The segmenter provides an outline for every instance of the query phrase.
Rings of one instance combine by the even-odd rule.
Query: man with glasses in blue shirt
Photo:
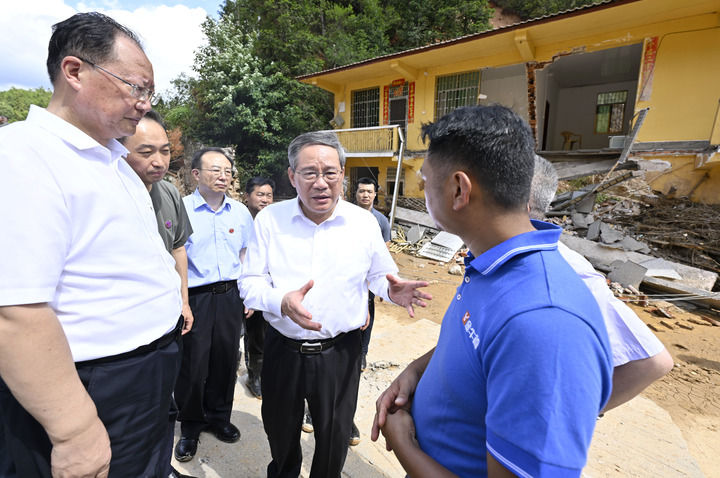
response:
[[[345,159],[344,151],[334,133],[314,132],[301,135],[292,141],[288,150],[290,181],[299,195],[295,199],[269,205],[257,214],[241,281],[241,291],[248,308],[261,311],[268,323],[262,372],[262,417],[272,456],[267,472],[269,478],[299,476],[301,466],[300,433],[306,399],[314,426],[315,450],[310,474],[312,478],[339,477],[347,454],[357,398],[361,363],[361,342],[360,329],[366,322],[368,289],[384,299],[407,308],[412,317],[414,305],[424,306],[429,295],[419,290],[426,282],[401,280],[395,276],[397,269],[382,238],[378,224],[372,214],[341,199]]]
[[[243,323],[244,306],[239,294],[237,281],[241,272],[241,265],[253,226],[253,219],[247,207],[226,195],[233,178],[233,164],[221,148],[204,148],[195,153],[191,162],[192,173],[198,184],[197,189],[183,199],[193,230],[185,245],[188,259],[188,294],[194,321],[192,330],[183,336],[183,359],[175,390],[175,397],[179,410],[178,419],[181,423],[181,437],[175,448],[175,458],[182,462],[191,460],[196,453],[200,432],[208,430],[221,441],[232,443],[240,439],[240,431],[230,422],[236,378],[239,340],[243,334]]]

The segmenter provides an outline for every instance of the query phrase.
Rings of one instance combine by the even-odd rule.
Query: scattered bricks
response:
[[[693,330],[694,328],[694,327],[683,323],[679,321],[676,321],[675,324],[679,327],[688,330]]]
[[[632,293],[638,296],[641,295],[640,291],[635,287],[631,285],[627,285],[629,286],[627,287],[631,292]]]
[[[666,327],[671,330],[675,330],[675,327],[671,324],[668,322],[664,320],[662,320],[661,319],[660,324]]]
[[[683,350],[688,351],[689,349],[683,345],[681,344],[673,344],[673,346],[681,350]]]
[[[650,323],[645,324],[652,330],[655,332],[662,332],[662,330],[657,328],[656,326]]]
[[[712,325],[708,322],[701,321],[691,317],[691,318],[686,319],[690,322],[697,325],[710,326]]]
[[[667,310],[663,308],[659,307],[657,307],[656,311],[657,315],[665,317],[671,319],[675,317]]]
[[[720,326],[720,322],[712,318],[704,316],[699,316],[701,320],[703,320],[707,322],[713,326],[717,326],[716,327]]]

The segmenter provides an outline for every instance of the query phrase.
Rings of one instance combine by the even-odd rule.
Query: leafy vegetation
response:
[[[43,88],[27,89],[11,88],[5,91],[0,91],[0,116],[4,116],[8,118],[8,122],[12,122],[24,120],[27,116],[31,104],[47,108],[52,92]]]
[[[598,0],[494,0],[495,4],[516,14],[524,19],[529,19],[536,18],[547,15],[593,3]]]

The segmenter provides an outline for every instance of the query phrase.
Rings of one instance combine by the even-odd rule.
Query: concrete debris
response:
[[[619,244],[624,250],[643,253],[644,254],[648,254],[651,252],[649,247],[645,244],[633,238],[625,235]]]
[[[601,222],[600,225],[600,235],[602,242],[608,244],[612,244],[621,241],[625,237],[622,233],[617,231],[608,224]]]
[[[448,273],[452,275],[456,275],[461,276],[463,275],[463,271],[461,266],[457,264],[454,264],[448,269]]]
[[[587,215],[576,212],[571,214],[571,219],[575,229],[587,229],[589,225],[587,219]]]
[[[602,222],[603,221],[597,220],[588,226],[588,231],[586,237],[588,241],[597,241],[600,237],[600,230]]]
[[[596,198],[596,194],[590,194],[584,198],[575,205],[575,211],[586,214],[591,213],[594,207]]]
[[[418,242],[423,236],[425,232],[426,228],[418,224],[415,224],[411,226],[406,235],[407,242],[413,244]]]
[[[640,265],[631,261],[621,262],[622,261],[617,261],[610,265],[611,267],[607,277],[613,282],[617,282],[624,286],[632,286],[636,288],[640,285],[645,276],[647,269]]]

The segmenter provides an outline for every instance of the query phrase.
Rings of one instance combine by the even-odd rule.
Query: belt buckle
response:
[[[322,352],[322,344],[319,342],[303,342],[300,346],[300,353],[305,354],[316,354]]]

